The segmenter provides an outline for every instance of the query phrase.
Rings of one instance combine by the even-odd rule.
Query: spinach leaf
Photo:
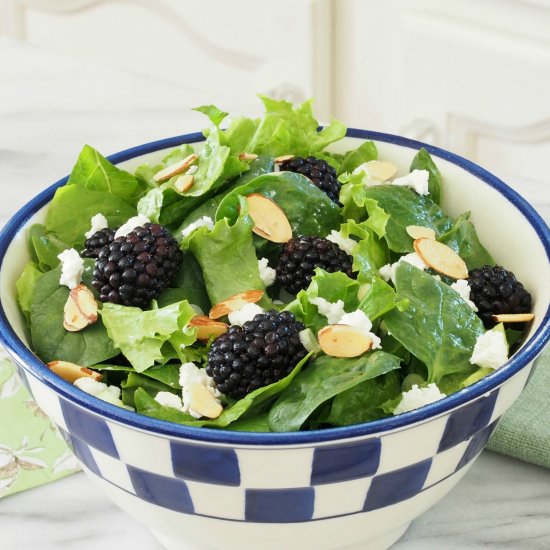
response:
[[[427,366],[429,373],[428,382],[439,383],[444,376],[453,373],[470,372],[472,367],[469,361],[477,338],[485,332],[480,319],[453,289],[426,273],[405,262],[400,262],[396,272],[396,288],[398,296],[409,300],[409,307],[402,311],[394,309],[386,315],[385,322],[389,333],[409,351]]]
[[[127,379],[121,384],[122,392],[122,402],[126,405],[133,407],[138,411],[139,400],[136,400],[136,392],[142,392],[155,402],[154,399],[158,392],[165,391],[175,394],[180,394],[179,390],[152,378],[144,375],[133,372],[130,372]]]
[[[123,200],[135,208],[139,199],[147,189],[146,183],[127,172],[116,167],[89,145],[85,145],[70,175],[67,186],[76,185],[94,191],[103,192]]]
[[[289,386],[279,397],[271,409],[269,415],[269,426],[272,431],[277,432],[298,431],[307,419],[319,406],[333,397],[367,380],[384,374],[399,367],[399,359],[381,351],[375,351],[356,358],[336,358],[324,355],[318,358],[295,378]]]
[[[228,219],[219,220],[211,232],[207,227],[200,227],[182,242],[182,248],[191,250],[201,267],[207,292],[211,303],[216,304],[233,295],[250,289],[265,290],[265,286],[259,274],[258,264],[252,238],[252,232],[253,222],[249,216],[245,215],[238,218],[234,225],[229,225]],[[260,304],[266,307],[271,303],[265,295]]]
[[[391,250],[402,253],[413,251],[412,240],[405,230],[408,225],[417,225],[434,229],[439,235],[449,231],[453,225],[453,220],[445,214],[441,208],[428,197],[418,194],[409,188],[387,185],[366,187],[363,191],[366,198],[374,199],[383,210],[390,216],[385,227],[385,238]]]
[[[96,214],[101,213],[107,218],[109,227],[117,227],[123,224],[131,217],[136,215],[136,209],[127,202],[119,197],[102,191],[98,191],[78,185],[66,185],[57,190],[48,210],[46,218],[46,231],[55,233],[60,240],[66,243],[68,247],[82,248],[85,240],[84,234],[90,229],[90,220]]]
[[[160,308],[144,311],[137,307],[122,306],[117,304],[105,303],[101,311],[101,316],[108,333],[114,344],[124,355],[138,373],[142,372],[153,366],[155,362],[163,362],[162,345],[180,332],[183,336],[183,331],[195,313],[186,300]],[[195,340],[194,333],[190,335],[191,341],[184,342],[188,344]]]
[[[242,418],[232,423],[226,427],[227,430],[244,432],[268,433],[272,430],[269,429],[268,416],[266,413],[261,415],[255,416],[248,418]]]
[[[358,148],[349,151],[344,155],[340,166],[339,173],[353,172],[357,167],[364,163],[378,159],[378,154],[376,146],[373,141],[364,141]]]
[[[27,263],[23,271],[16,282],[17,294],[17,299],[20,307],[25,317],[28,325],[30,321],[30,317],[32,297],[36,284],[37,280],[41,277],[42,273],[33,261]]]
[[[30,324],[32,345],[33,349],[43,361],[63,360],[87,367],[97,363],[103,362],[115,356],[119,353],[111,341],[103,324],[101,318],[93,324],[78,332],[68,332],[63,326],[64,307],[69,295],[69,288],[59,285],[61,268],[59,267],[51,271],[45,273],[35,280],[34,288],[30,304]]]
[[[442,181],[442,177],[440,172],[427,150],[423,148],[421,148],[416,155],[413,160],[410,167],[410,171],[417,170],[427,170],[429,173],[429,179],[428,186],[430,199],[437,204],[441,204]]]
[[[440,237],[439,241],[447,245],[455,251],[465,262],[469,270],[481,267],[484,265],[496,265],[489,252],[483,246],[479,240],[474,226],[469,219],[470,213],[468,212],[459,216],[452,228]]]
[[[327,195],[302,175],[290,172],[280,172],[257,177],[247,184],[233,190],[223,199],[216,213],[216,219],[228,218],[232,222],[238,217],[240,210],[239,196],[246,196],[252,193],[258,193],[274,201],[285,213],[292,227],[293,235],[327,235],[333,229],[339,228],[340,220],[340,208]]]
[[[29,229],[27,235],[27,247],[31,258],[37,265],[40,271],[48,271],[56,267],[59,263],[58,255],[64,250],[70,247],[51,232],[47,232],[45,226],[41,224],[34,224]]]
[[[372,277],[369,288],[366,294],[358,305],[358,309],[362,310],[369,318],[372,322],[381,317],[396,307],[402,310],[407,308],[408,304],[408,300],[398,295],[390,285],[378,277]]]
[[[393,370],[381,376],[367,380],[335,396],[326,423],[336,426],[343,426],[372,421],[387,416],[382,407],[384,403],[401,395],[401,378],[398,370]]]

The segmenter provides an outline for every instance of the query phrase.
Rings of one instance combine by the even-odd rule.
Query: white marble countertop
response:
[[[106,155],[140,143],[196,130],[204,125],[203,117],[188,110],[193,106],[217,102],[224,108],[239,111],[239,101],[224,92],[213,91],[209,98],[196,90],[75,59],[68,56],[36,49],[0,38],[0,190],[0,224],[41,189],[68,173],[84,143],[89,143]],[[485,452],[473,466],[462,482],[440,503],[417,520],[395,548],[409,550],[499,548],[550,549],[550,471],[491,453]],[[160,548],[147,529],[118,509],[80,473],[62,481],[0,500],[0,549],[5,550],[56,550],[62,548],[85,550],[102,550],[123,545],[134,550],[153,550]]]

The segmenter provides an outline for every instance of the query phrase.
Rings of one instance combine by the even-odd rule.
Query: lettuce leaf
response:
[[[40,224],[33,224],[29,229],[27,235],[27,246],[31,260],[35,262],[40,271],[44,272],[55,268],[59,263],[58,255],[64,250],[70,247],[67,244],[58,238],[54,233],[46,231],[45,225]]]
[[[429,173],[428,189],[431,200],[437,204],[441,204],[442,184],[442,177],[440,172],[430,155],[425,148],[421,148],[416,155],[413,160],[410,167],[410,171],[417,170],[427,170]]]
[[[378,154],[376,146],[373,141],[366,141],[360,145],[360,146],[353,150],[348,151],[343,157],[339,169],[339,173],[353,172],[360,165],[378,158]]]
[[[124,355],[135,370],[140,373],[151,367],[157,362],[162,362],[163,358],[162,348],[163,344],[173,338],[179,333],[183,334],[183,331],[195,313],[186,300],[160,308],[144,311],[136,307],[121,306],[117,304],[105,303],[101,311],[101,317],[109,335],[114,344]],[[194,333],[190,337],[194,341]]]

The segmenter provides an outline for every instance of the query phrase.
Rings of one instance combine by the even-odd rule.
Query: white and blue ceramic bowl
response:
[[[29,340],[16,301],[15,282],[28,258],[25,243],[25,228],[42,219],[56,188],[68,181],[62,179],[32,200],[11,219],[0,236],[1,341],[19,365],[38,404],[57,424],[85,470],[119,506],[147,525],[167,549],[271,550],[356,548],[367,549],[387,548],[405,532],[409,523],[441,499],[463,476],[480,453],[498,421],[524,388],[534,360],[550,337],[550,230],[528,203],[498,179],[467,160],[440,149],[396,136],[350,129],[341,149],[357,146],[358,140],[371,139],[377,143],[381,158],[393,161],[404,174],[418,148],[425,146],[434,157],[445,179],[444,207],[453,217],[469,209],[482,240],[497,260],[515,273],[533,295],[535,320],[520,351],[502,368],[466,389],[427,407],[398,416],[361,425],[301,433],[266,434],[244,433],[186,427],[138,415],[91,397],[54,375],[29,349]],[[199,133],[149,143],[114,155],[109,160],[130,171],[143,162],[160,159],[170,147],[203,140]]]

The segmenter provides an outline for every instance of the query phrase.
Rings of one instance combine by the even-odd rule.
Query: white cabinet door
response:
[[[336,0],[335,18],[335,114],[351,125],[403,134],[446,147],[479,163],[500,176],[524,195],[550,220],[550,180],[548,176],[550,151],[550,0],[456,0],[444,2],[436,0]]]
[[[329,117],[331,110],[331,85],[332,53],[331,0],[119,0],[1,0],[0,5],[0,33],[16,36],[32,44],[70,53],[158,78],[158,101],[162,101],[162,86],[165,81],[177,82],[204,92],[205,103],[219,96],[235,98],[246,109],[258,110],[257,92],[298,102],[315,96],[317,111],[322,117]]]

